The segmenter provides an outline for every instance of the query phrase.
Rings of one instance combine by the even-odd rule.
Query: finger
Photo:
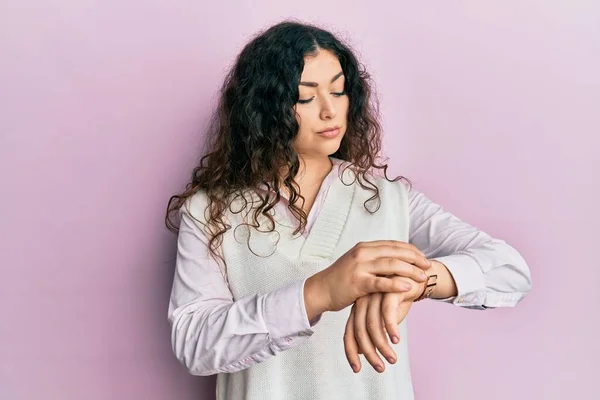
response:
[[[370,296],[370,300],[368,305],[366,322],[367,326],[367,331],[375,347],[379,352],[390,364],[394,364],[396,361],[396,354],[390,345],[384,329],[381,306],[383,295],[380,293],[375,293]]]
[[[400,334],[398,326],[399,322],[397,318],[397,310],[399,305],[401,304],[405,297],[403,293],[386,293],[383,297],[381,306],[381,310],[385,329],[392,343],[397,344],[400,340]]]
[[[418,253],[411,249],[399,247],[400,248],[395,249],[395,254],[394,258],[396,258],[409,263],[417,266],[422,269],[428,269],[431,265],[431,261],[424,256],[420,253]],[[372,247],[371,249],[379,250],[384,251],[382,246],[377,247]]]
[[[362,350],[365,357],[370,364],[380,373],[384,371],[385,367],[383,362],[379,356],[371,339],[367,331],[366,325],[367,309],[370,296],[364,296],[356,300],[355,305],[354,334],[358,344]]]
[[[384,292],[384,293],[391,292],[408,292],[412,289],[412,285],[405,281],[398,279],[394,279],[390,277],[372,276],[370,278],[362,280],[363,285],[362,290],[367,294],[371,293]]]
[[[366,247],[391,246],[393,247],[404,248],[409,249],[415,252],[420,254],[421,256],[425,256],[423,252],[414,245],[413,244],[401,241],[387,240],[377,240],[375,241],[361,242],[359,246]]]
[[[412,301],[404,301],[398,306],[397,311],[397,319],[399,325],[405,318],[410,310],[411,307],[413,303]]]
[[[358,345],[355,338],[354,331],[354,315],[355,307],[353,306],[349,317],[346,326],[344,336],[344,346],[347,359],[351,367],[355,373],[359,372],[361,368],[361,363],[358,351]]]
[[[405,319],[413,303],[412,301],[404,301],[398,305],[396,312],[396,318],[397,324],[395,325],[399,326],[401,322]]]
[[[396,245],[383,245],[361,244],[354,247],[351,254],[358,261],[367,262],[381,257],[388,258],[395,258],[403,260],[416,265],[423,269],[427,269],[431,267],[431,262],[422,253],[418,252],[418,249],[408,248],[404,246]]]
[[[420,268],[414,265],[404,261],[398,259],[392,258],[379,258],[370,262],[371,266],[371,269],[375,271],[385,270],[387,268],[395,270],[394,275],[403,276],[401,277],[409,278],[417,282],[424,282],[427,280],[427,276],[425,272]]]
[[[373,249],[382,251],[384,247],[391,248],[392,250],[397,252],[399,258],[404,259],[425,269],[431,267],[431,261],[427,258],[423,252],[414,245],[409,243],[398,241],[385,241],[361,242],[359,247],[366,249]]]

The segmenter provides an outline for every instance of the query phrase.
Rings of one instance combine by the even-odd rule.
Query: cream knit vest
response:
[[[342,164],[340,170],[345,170],[341,181],[337,176],[330,188],[317,220],[306,238],[298,234],[292,237],[296,224],[285,216],[272,212],[276,223],[276,233],[262,233],[270,227],[266,218],[259,218],[261,232],[243,225],[244,213],[228,213],[227,217],[232,227],[224,236],[222,250],[226,262],[229,285],[235,299],[276,289],[293,280],[301,280],[327,267],[360,241],[385,240],[408,241],[408,209],[406,188],[401,182],[391,183],[380,177],[372,177],[380,192],[382,206],[372,215],[365,208],[364,203],[374,193],[361,188],[350,168],[346,169]],[[378,373],[362,358],[363,369],[357,374],[352,372],[344,353],[343,336],[351,306],[339,312],[326,312],[313,328],[315,332],[309,340],[249,368],[235,373],[219,375],[217,381],[217,400],[303,400],[308,399],[331,400],[405,400],[414,399],[408,360],[406,322],[400,324],[401,342],[397,345],[390,343],[399,358],[395,365],[387,365],[384,373]],[[366,205],[372,210],[378,203],[371,202]]]

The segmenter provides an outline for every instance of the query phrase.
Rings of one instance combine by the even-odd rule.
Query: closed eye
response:
[[[302,104],[306,104],[311,102],[314,98],[314,96],[309,99],[302,100],[300,99],[299,98],[298,103]],[[331,94],[335,96],[336,97],[340,97],[346,94],[345,90],[341,92],[332,92]]]
[[[309,99],[303,100],[299,99],[298,102],[298,103],[302,104],[306,104],[311,102],[314,98],[314,96]]]

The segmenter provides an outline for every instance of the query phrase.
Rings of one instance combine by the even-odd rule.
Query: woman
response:
[[[514,306],[531,289],[529,267],[515,249],[456,218],[412,188],[405,178],[388,179],[386,164],[379,163],[381,134],[368,77],[349,48],[327,31],[297,22],[282,22],[265,31],[245,46],[225,80],[213,125],[209,153],[202,158],[184,192],[170,199],[166,224],[178,234],[177,262],[169,309],[174,353],[193,375],[217,375],[217,399],[413,399],[406,339],[406,316],[413,302],[429,297],[475,309]],[[373,368],[362,368],[359,354],[363,354]],[[177,230],[177,214],[182,218]]]

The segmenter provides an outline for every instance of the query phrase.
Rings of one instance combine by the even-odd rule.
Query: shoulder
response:
[[[381,202],[385,204],[408,204],[411,188],[410,182],[402,177],[396,179],[396,175],[392,175],[388,173],[388,177],[385,176],[382,170],[373,169],[368,171],[361,175],[358,170],[353,164],[342,160],[339,164],[339,175],[342,182],[347,186],[353,186],[355,199],[359,202],[370,202],[374,201],[377,203]]]
[[[209,199],[205,191],[201,190],[188,197],[179,208],[180,229],[179,233],[181,234],[182,230],[192,231],[201,236],[208,234],[207,221],[210,219],[208,209]]]
[[[408,205],[409,199],[410,184],[403,179],[396,179],[395,175],[389,179],[382,175],[376,175],[371,177],[379,192],[379,196],[383,205],[389,205],[395,208],[401,205]]]
[[[251,212],[253,208],[259,202],[258,197],[252,190],[247,190],[237,193],[226,199],[218,198],[211,198],[204,189],[200,189],[194,195],[190,196],[180,208],[180,215],[183,217],[190,217],[205,227],[207,224],[218,225],[220,230],[222,225],[231,223],[236,220],[235,215],[246,215]]]
[[[409,182],[401,176],[396,179],[394,175],[386,177],[382,170],[372,169],[359,176],[356,168],[350,163],[342,160],[339,165],[340,171],[340,176],[342,176],[342,180],[347,183],[352,182],[362,189],[371,192],[376,187],[381,195],[398,195],[406,197],[411,190],[411,186]]]
[[[196,219],[204,220],[206,218],[204,216],[210,203],[209,197],[204,189],[200,189],[193,195],[188,198],[180,208],[180,215],[192,216]]]

